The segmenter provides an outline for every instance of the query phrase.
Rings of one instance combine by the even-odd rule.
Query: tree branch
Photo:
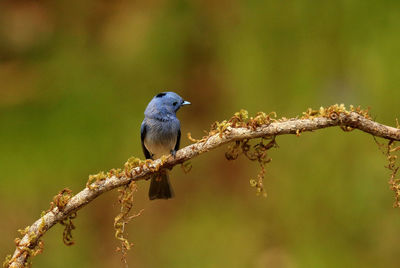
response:
[[[137,181],[147,178],[149,174],[156,172],[161,168],[171,168],[176,165],[184,162],[206,152],[233,141],[259,138],[262,137],[272,137],[287,134],[299,134],[300,132],[313,131],[324,128],[336,126],[357,129],[381,138],[398,141],[400,140],[400,129],[380,124],[369,119],[363,116],[363,113],[342,111],[332,112],[327,115],[316,114],[316,116],[307,116],[302,119],[276,120],[254,127],[236,127],[232,124],[228,124],[225,128],[214,134],[184,148],[178,151],[175,158],[171,156],[164,159],[159,159],[125,171],[124,175],[119,175],[108,176],[101,180],[95,181],[90,185],[94,187],[87,187],[66,201],[62,207],[58,205],[52,208],[39,219],[31,225],[24,236],[17,244],[16,249],[11,259],[8,264],[9,267],[24,267],[31,252],[45,232],[57,223],[69,217],[100,195],[111,190],[128,184],[132,181]]]

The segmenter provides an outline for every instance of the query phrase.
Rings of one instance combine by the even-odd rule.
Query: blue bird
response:
[[[172,154],[174,157],[180,145],[181,130],[180,132],[180,122],[176,116],[176,113],[179,109],[182,106],[190,104],[190,102],[184,100],[177,94],[173,92],[164,92],[156,95],[149,103],[144,113],[145,117],[141,125],[141,141],[143,152],[147,160],[148,159],[157,159],[164,155]],[[161,172],[155,176],[152,177],[149,190],[149,200],[173,198],[173,192],[169,181],[168,172],[165,170],[161,170]]]

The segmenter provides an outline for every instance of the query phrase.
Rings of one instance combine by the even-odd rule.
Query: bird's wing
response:
[[[144,140],[146,135],[146,131],[147,131],[145,122],[144,121],[141,125],[141,143],[143,152],[146,158],[147,159],[151,159],[151,155],[149,151],[147,149],[144,144]]]
[[[177,151],[179,150],[180,144],[181,132],[179,128],[177,135],[177,137],[176,144],[174,150]]]

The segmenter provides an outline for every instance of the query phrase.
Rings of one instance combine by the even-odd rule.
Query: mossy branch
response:
[[[310,109],[305,112],[301,118],[288,119],[284,118],[277,120],[273,118],[273,114],[258,113],[254,118],[248,118],[247,112],[242,110],[229,120],[214,124],[208,136],[204,137],[200,140],[191,139],[196,142],[178,151],[175,157],[170,156],[152,161],[142,161],[136,158],[129,159],[123,170],[111,170],[107,174],[102,172],[89,178],[88,183],[85,188],[74,196],[66,190],[61,191],[55,198],[49,210],[42,215],[37,221],[23,231],[23,238],[16,240],[16,249],[12,257],[5,262],[5,267],[23,267],[27,265],[29,257],[34,255],[41,251],[42,245],[40,238],[53,226],[58,223],[66,225],[66,238],[68,243],[72,243],[70,239],[70,232],[74,227],[71,220],[76,216],[76,212],[102,194],[113,189],[128,185],[132,182],[148,178],[153,173],[158,172],[160,168],[170,168],[183,163],[201,154],[233,141],[238,141],[245,145],[249,139],[264,138],[273,138],[279,135],[290,134],[299,135],[303,132],[338,126],[347,131],[358,129],[374,136],[390,140],[390,145],[395,141],[400,141],[400,129],[380,124],[370,119],[367,111],[351,108],[348,112],[343,105],[335,105],[324,109],[314,110]],[[261,157],[266,156],[265,152],[271,144],[267,145],[257,152],[262,156],[255,156],[260,163],[262,163]],[[117,219],[126,217],[126,210]],[[392,178],[392,188],[395,180]],[[123,237],[118,237],[126,243]],[[233,146],[236,150],[239,146]],[[116,224],[122,224],[116,220]],[[230,157],[234,159],[231,152]]]

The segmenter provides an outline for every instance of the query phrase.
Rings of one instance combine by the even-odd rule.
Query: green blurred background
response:
[[[294,117],[309,107],[317,108],[336,103],[354,104],[372,108],[372,117],[383,124],[395,125],[395,118],[399,117],[400,83],[400,2],[353,0],[325,1],[298,0],[290,1],[115,1],[97,0],[75,1],[26,1],[0,0],[0,212],[0,257],[13,253],[16,230],[30,224],[47,208],[54,195],[65,186],[77,192],[84,187],[89,174],[122,166],[129,156],[142,156],[139,132],[144,110],[148,102],[156,93],[167,90],[175,91],[194,104],[179,111],[183,134],[182,146],[189,144],[186,132],[200,138],[213,121],[226,119],[243,107],[253,114],[258,111],[276,111],[279,116]],[[258,165],[242,158],[229,163],[224,157],[225,147],[192,159],[193,170],[187,175],[177,166],[171,175],[176,197],[171,200],[150,202],[147,198],[148,182],[140,182],[134,210],[145,209],[143,214],[128,225],[129,238],[136,245],[127,255],[130,266],[137,267],[399,267],[400,211],[392,208],[393,196],[387,184],[389,172],[383,167],[386,163],[371,136],[357,131],[346,133],[336,128],[293,136],[282,136],[277,139],[280,148],[271,150],[272,163],[268,164],[265,184],[269,195],[266,199],[256,196],[248,181],[258,173]],[[62,242],[62,227],[57,225],[45,234],[45,252],[33,259],[34,267],[123,267],[116,249],[119,244],[114,237],[113,220],[118,211],[117,195],[115,191],[103,195],[80,211],[76,220],[75,245],[67,248]]]

